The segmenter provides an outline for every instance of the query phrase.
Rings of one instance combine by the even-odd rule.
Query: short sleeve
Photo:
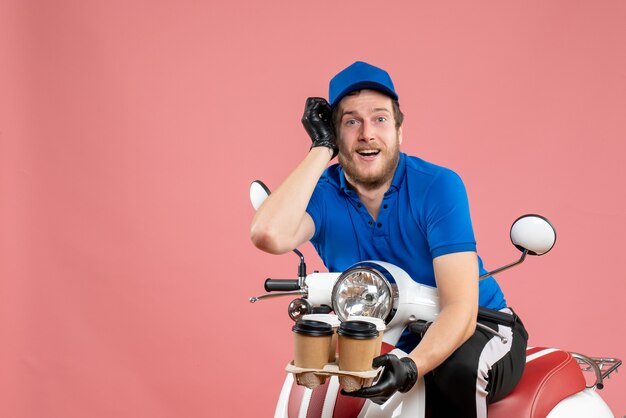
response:
[[[476,244],[472,227],[467,194],[465,187],[460,177],[451,170],[444,169],[435,176],[427,191],[423,203],[424,207],[422,212],[426,226],[427,238],[432,258],[451,253],[469,251],[476,251]]]
[[[324,223],[324,214],[325,214],[322,195],[323,195],[320,183],[318,183],[307,206],[306,211],[311,217],[314,223],[315,227],[315,231],[313,236],[310,241],[314,243],[318,242],[322,234],[323,227]]]

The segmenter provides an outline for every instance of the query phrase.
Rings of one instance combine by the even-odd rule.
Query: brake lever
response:
[[[271,293],[265,294],[258,296],[254,296],[249,298],[249,302],[252,303],[265,299],[278,297],[283,296],[303,295],[306,296],[308,291],[304,290],[298,290],[296,291],[292,291],[276,293]]]

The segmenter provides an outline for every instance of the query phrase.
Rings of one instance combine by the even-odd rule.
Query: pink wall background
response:
[[[490,268],[512,261],[518,254],[508,242],[509,224],[520,214],[531,212],[546,214],[558,228],[558,242],[553,252],[500,277],[509,302],[523,316],[534,344],[626,359],[624,255],[626,180],[626,5],[623,1],[423,2],[324,1],[309,3],[268,0],[262,2],[2,0],[0,12],[0,416],[14,418],[271,416],[291,351],[290,322],[285,313],[288,299],[250,305],[246,298],[261,292],[264,277],[288,278],[296,274],[296,257],[266,255],[252,247],[247,234],[253,212],[248,201],[248,182],[260,177],[274,188],[308,151],[308,140],[299,122],[305,97],[326,94],[327,82],[335,72],[359,58],[387,68],[395,81],[406,117],[403,150],[457,170],[468,187],[480,252]],[[626,413],[626,376],[618,374],[602,393],[618,417]],[[308,244],[304,250],[311,270],[324,268]]]

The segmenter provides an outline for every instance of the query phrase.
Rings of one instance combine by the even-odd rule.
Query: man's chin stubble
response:
[[[369,190],[376,189],[384,185],[392,179],[399,160],[399,155],[395,158],[394,158],[392,163],[385,166],[384,172],[377,176],[360,176],[351,161],[346,164],[345,158],[340,153],[339,158],[339,162],[343,168],[348,180],[352,185],[362,187]]]

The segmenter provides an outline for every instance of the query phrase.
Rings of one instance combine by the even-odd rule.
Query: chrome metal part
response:
[[[249,302],[252,303],[265,299],[278,297],[291,295],[289,296],[298,295],[306,296],[308,291],[304,290],[297,290],[295,291],[280,292],[264,294],[259,296],[254,296],[249,298]]]
[[[480,280],[487,278],[487,277],[495,275],[501,272],[509,269],[523,262],[528,254],[528,250],[524,250],[519,260],[515,262],[505,266],[499,268],[487,273],[480,276],[479,279]]]
[[[503,344],[507,344],[508,340],[509,339],[498,332],[487,326],[478,322],[477,321],[476,326],[479,328],[500,338],[500,339]]]
[[[595,384],[587,387],[590,388],[596,387],[598,389],[603,389],[604,385],[603,381],[607,378],[620,367],[622,363],[621,359],[597,357],[589,357],[579,353],[571,352],[570,353],[581,366],[581,369],[586,372],[593,372],[595,376]]]
[[[302,318],[302,316],[312,313],[313,310],[311,304],[307,300],[302,298],[298,298],[291,301],[288,307],[288,315],[293,321],[297,321]]]
[[[298,285],[302,288],[304,288],[305,284],[306,275],[306,265],[303,254],[297,249],[293,249],[292,251],[299,257],[300,261],[298,269]]]

